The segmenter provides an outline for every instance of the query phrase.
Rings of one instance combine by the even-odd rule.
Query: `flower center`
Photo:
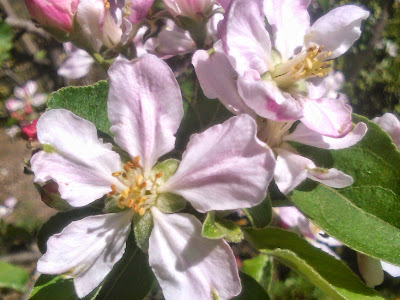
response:
[[[115,177],[127,188],[123,189],[118,189],[113,183],[111,186],[112,191],[106,196],[113,197],[117,200],[118,207],[122,209],[127,208],[131,208],[136,213],[140,215],[144,215],[147,209],[151,208],[155,204],[157,196],[157,189],[159,186],[158,180],[163,174],[162,172],[158,172],[153,176],[149,178],[145,178],[143,175],[143,170],[139,162],[140,158],[141,157],[137,156],[123,165],[123,170],[112,174]]]
[[[258,120],[258,128],[260,128],[257,135],[260,140],[265,141],[268,146],[272,148],[279,147],[283,143],[283,139],[288,133],[290,129],[294,122],[281,122],[263,119]]]
[[[311,46],[306,50],[301,52],[285,63],[277,65],[271,74],[272,78],[280,88],[287,88],[291,86],[295,83],[301,80],[305,80],[314,77],[324,77],[331,71],[333,62],[334,61],[325,59],[331,55],[331,52],[323,51],[322,52],[323,46]]]

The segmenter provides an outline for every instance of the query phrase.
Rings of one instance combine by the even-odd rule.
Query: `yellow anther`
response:
[[[329,51],[325,53],[325,57],[327,58],[328,57],[332,54],[332,51]]]
[[[125,189],[125,190],[121,192],[122,197],[126,198],[129,194],[130,193],[130,189],[128,188],[129,189]]]
[[[139,208],[138,204],[136,202],[132,207],[133,211],[137,213]]]
[[[111,176],[115,177],[119,177],[121,174],[121,172],[115,172],[111,174],[113,175]]]
[[[117,206],[121,209],[125,208],[124,202],[125,198],[121,197],[117,200]]]
[[[123,178],[127,179],[128,177],[127,173],[123,173],[122,176]]]
[[[143,204],[147,199],[147,197],[143,196],[141,197],[139,197],[136,201],[136,203],[141,204]]]
[[[132,161],[132,162],[135,167],[140,167],[140,162],[139,164],[140,158],[140,156],[137,156],[133,158]]]
[[[306,58],[305,63],[306,61],[306,68],[310,70],[312,69],[313,65],[313,64],[310,58]]]
[[[103,0],[104,6],[104,7],[107,11],[110,7],[110,2],[109,4],[108,0]]]
[[[138,210],[139,215],[142,216],[145,214],[146,210],[144,207],[140,207]]]
[[[125,205],[128,207],[132,207],[134,204],[134,200],[132,198],[128,198],[130,199],[126,200]]]
[[[139,185],[143,182],[143,176],[141,174],[137,174],[135,177],[135,182],[138,186]]]
[[[162,177],[163,173],[160,171],[159,173],[158,171],[155,175],[155,178],[159,178]]]
[[[133,163],[129,161],[125,164],[130,168],[133,169],[135,167]]]

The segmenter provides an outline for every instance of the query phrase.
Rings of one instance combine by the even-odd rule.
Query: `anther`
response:
[[[111,188],[112,192],[110,193],[114,194],[117,193],[117,189],[116,185],[112,184],[111,183]]]
[[[125,208],[124,202],[125,198],[121,197],[117,200],[117,206],[121,209]]]
[[[129,195],[130,189],[128,188],[129,189],[125,189],[125,190],[121,192],[121,195],[125,198]]]
[[[146,210],[144,207],[140,207],[138,210],[139,215],[142,216],[145,214]]]
[[[143,196],[141,197],[139,197],[136,201],[136,203],[141,204],[143,204],[147,199],[147,197]]]
[[[140,158],[140,156],[137,156],[133,158],[132,161],[132,162],[135,167],[140,167],[140,162],[139,164]]]
[[[158,171],[155,175],[155,178],[159,178],[162,177],[163,173],[160,171],[159,173]]]
[[[130,170],[129,166],[126,164],[123,166],[123,169],[126,170],[124,171],[128,173]]]
[[[138,186],[139,185],[141,184],[143,180],[143,176],[141,174],[137,174],[135,177],[135,182]]]
[[[116,172],[112,173],[112,176],[115,177],[119,177],[121,174],[121,172],[117,171],[119,172]]]
[[[129,198],[125,203],[126,206],[128,207],[132,207],[134,204],[134,200],[131,198]]]
[[[139,187],[141,189],[145,188],[147,184],[146,182],[142,182]]]

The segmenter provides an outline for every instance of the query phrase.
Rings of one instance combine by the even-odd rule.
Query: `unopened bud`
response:
[[[36,119],[31,122],[31,123],[27,125],[22,127],[21,131],[21,135],[25,140],[36,141],[37,141],[37,131],[36,127],[38,120],[39,119]]]
[[[73,32],[73,19],[76,12],[79,0],[25,0],[26,5],[31,16],[45,28],[51,30],[60,30],[66,32]]]

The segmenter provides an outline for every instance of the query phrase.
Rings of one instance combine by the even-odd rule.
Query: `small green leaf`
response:
[[[80,299],[76,295],[73,283],[73,279],[70,278],[68,279],[60,275],[43,275],[38,278],[30,295],[29,300],[51,300],[55,299],[55,295],[57,300],[76,300]],[[97,288],[91,293],[87,296],[80,300],[92,300],[96,299],[96,295],[98,294],[99,288]]]
[[[268,294],[265,290],[255,279],[248,275],[242,272],[239,272],[240,277],[242,286],[242,293],[232,299],[233,300],[268,300],[270,299]]]
[[[76,115],[85,119],[93,123],[96,127],[99,130],[106,134],[111,135],[110,130],[109,131],[111,124],[108,119],[107,114],[108,81],[100,81],[92,86],[78,87],[69,87],[63,88],[51,94],[47,105],[49,109],[61,109],[61,108],[69,110]]]
[[[202,236],[211,239],[218,239],[223,238],[230,242],[236,243],[240,242],[243,238],[243,234],[239,226],[232,222],[233,221],[226,220],[220,217],[213,212],[209,212],[203,225],[202,230]]]
[[[256,228],[263,228],[269,225],[272,219],[272,208],[271,201],[269,196],[267,196],[263,201],[263,202],[256,206],[249,208],[243,209],[244,212],[250,221],[251,225]]]
[[[136,243],[141,250],[146,253],[147,253],[149,244],[148,243],[149,238],[152,230],[153,228],[153,220],[151,212],[148,209],[142,217],[138,214],[134,214],[134,226],[133,226]]]
[[[164,213],[172,213],[177,212],[184,209],[186,205],[186,200],[181,196],[170,193],[162,193],[158,195],[156,204],[157,208],[161,210]]]
[[[265,255],[261,254],[253,258],[244,260],[241,271],[252,277],[262,286],[268,291],[272,278],[272,272],[273,268],[272,257]]]
[[[316,165],[326,168],[335,168],[353,177],[354,185],[341,189],[336,189],[317,183],[309,181],[300,186],[289,197],[302,212],[310,218],[314,224],[331,236],[353,249],[370,256],[379,259],[395,264],[400,265],[400,175],[400,153],[388,135],[376,124],[363,117],[354,115],[354,122],[363,122],[367,124],[368,131],[365,137],[353,147],[341,150],[331,151],[298,145],[297,150],[302,154],[312,159]]]
[[[21,268],[5,262],[0,261],[0,288],[4,288],[11,289],[15,290],[19,292],[24,292],[26,288],[29,278],[29,274],[25,270]]]
[[[328,295],[338,299],[358,299],[362,300],[373,299],[382,299],[377,292],[369,288],[341,261],[313,246],[303,239],[294,233],[277,228],[254,229],[250,228],[245,228],[245,237],[261,252],[275,257],[294,270],[304,276]]]
[[[10,56],[9,52],[12,48],[13,44],[12,45],[13,35],[12,29],[5,21],[1,20],[0,21],[0,66],[2,65],[3,61],[9,58]]]
[[[179,165],[179,161],[175,159],[168,159],[166,160],[161,162],[157,164],[153,167],[151,176],[153,177],[159,172],[163,173],[159,179],[162,182],[166,182],[168,179],[170,177],[175,173]]]

